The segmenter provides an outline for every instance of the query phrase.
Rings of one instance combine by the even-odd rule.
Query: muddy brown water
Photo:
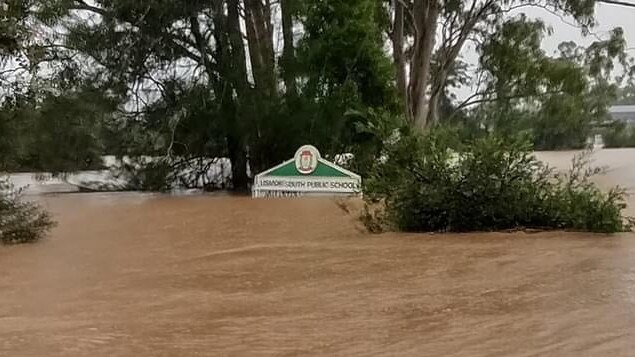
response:
[[[72,194],[40,198],[60,224],[46,241],[31,245],[0,248],[0,356],[612,356],[635,356],[635,236],[628,234],[609,236],[573,233],[434,235],[393,234],[375,235],[366,234],[354,218],[330,199],[264,200],[230,197],[176,197],[129,194]],[[635,155],[625,155],[599,183],[609,186],[618,183],[631,190],[635,181],[635,166],[623,161]],[[542,154],[568,163],[569,153]],[[613,152],[605,152],[605,161],[616,160]]]

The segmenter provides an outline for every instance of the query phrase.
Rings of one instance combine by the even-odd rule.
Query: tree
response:
[[[453,151],[447,150],[447,143],[436,127],[427,133],[415,135],[404,134],[401,140],[386,144],[384,159],[377,163],[365,180],[364,198],[367,203],[364,221],[371,230],[379,231],[384,228],[413,232],[455,232],[522,229],[530,228],[559,230],[566,229],[610,233],[630,231],[632,226],[623,215],[625,191],[617,188],[604,192],[591,182],[591,176],[601,171],[588,167],[588,158],[581,156],[573,160],[571,170],[566,174],[557,174],[537,160],[528,142],[514,138],[510,140],[491,135],[470,142]]]
[[[172,1],[112,1],[51,0],[36,9],[36,18],[48,24],[64,27],[63,35],[39,46],[65,68],[83,64],[79,79],[92,83],[120,99],[117,113],[108,127],[121,133],[121,137],[137,148],[126,151],[131,153],[162,156],[169,161],[193,160],[204,157],[230,157],[232,164],[233,187],[239,190],[246,189],[249,181],[247,171],[257,172],[291,155],[297,146],[308,140],[321,147],[322,151],[334,154],[351,147],[354,126],[345,114],[347,110],[376,106],[396,107],[390,62],[382,50],[383,10],[372,0],[330,1],[328,5],[320,1],[286,0],[278,3],[256,0]],[[304,31],[297,40],[293,30],[303,25]],[[274,40],[279,37],[284,40],[282,50]]]
[[[35,242],[43,238],[46,233],[54,226],[49,214],[41,209],[37,204],[22,199],[20,190],[15,188],[6,177],[0,177],[0,244],[8,244],[31,243]]]
[[[494,35],[480,47],[481,61],[479,77],[483,84],[477,96],[482,105],[477,109],[480,116],[488,118],[490,128],[509,135],[521,130],[529,131],[533,135],[537,149],[581,148],[585,146],[594,129],[607,119],[608,108],[615,95],[614,64],[620,64],[623,75],[617,76],[617,81],[626,79],[631,65],[625,53],[626,43],[621,29],[615,29],[607,40],[594,42],[586,48],[567,41],[561,45],[558,57],[548,57],[540,46],[546,27],[539,21],[530,21],[522,15],[508,20],[499,27]],[[512,58],[508,53],[515,53]]]
[[[404,116],[418,129],[426,129],[444,118],[448,122],[488,116],[486,126],[499,128],[518,122],[535,132],[559,128],[553,118],[567,114],[572,119],[570,127],[585,128],[604,114],[602,89],[611,90],[611,81],[592,75],[594,66],[607,69],[608,60],[623,60],[619,42],[600,44],[594,61],[591,47],[581,58],[550,58],[540,51],[540,40],[546,30],[543,24],[509,14],[536,5],[561,15],[573,16],[584,29],[593,25],[593,0],[508,0],[504,1],[406,0],[383,1],[365,0],[256,0],[166,1],[49,0],[36,3],[20,2],[19,22],[27,34],[50,31],[50,36],[29,36],[23,51],[27,73],[21,92],[37,92],[33,107],[36,112],[56,101],[58,109],[76,99],[98,104],[94,112],[78,106],[96,125],[85,125],[108,137],[99,143],[120,154],[159,156],[171,165],[217,157],[228,157],[232,164],[233,188],[244,191],[249,185],[249,173],[254,174],[290,156],[298,145],[310,141],[328,155],[346,152],[367,144],[365,126],[374,125],[367,115],[349,115],[345,113],[378,113],[380,118]],[[477,74],[471,77],[460,55],[469,42],[476,44],[481,56]],[[452,88],[469,83],[476,85],[476,93],[463,103],[457,103]],[[87,83],[93,94],[103,92],[102,98],[84,97],[80,88]],[[387,40],[392,41],[392,64],[386,49]],[[582,110],[592,114],[576,120]],[[55,111],[65,123],[63,112]]]
[[[224,148],[216,153],[179,150],[188,157],[209,154],[231,157],[234,186],[238,190],[247,188],[247,151],[249,137],[245,131],[251,126],[250,119],[241,113],[242,107],[253,106],[254,101],[278,96],[274,75],[272,41],[269,35],[271,25],[267,25],[268,12],[258,1],[246,1],[243,14],[238,0],[216,1],[209,2],[197,1],[158,1],[141,3],[134,1],[109,2],[97,1],[92,6],[82,1],[60,1],[53,5],[63,8],[65,16],[75,19],[67,26],[68,34],[57,48],[58,52],[77,54],[94,64],[95,72],[91,75],[122,90],[133,103],[135,110],[123,109],[129,126],[141,126],[164,133],[164,154],[171,158],[177,147],[189,148],[190,139],[175,136],[185,132],[179,128],[203,117],[196,113],[214,113],[208,120],[217,120],[217,125],[224,133]],[[158,125],[154,114],[155,108],[164,108],[168,114]],[[197,108],[186,107],[179,101],[185,98],[198,98]],[[97,24],[84,20],[92,15],[102,21]],[[247,65],[245,45],[250,49],[250,61]],[[241,20],[246,24],[246,35],[240,29]],[[249,68],[254,82],[249,82],[248,73]],[[249,38],[246,45],[243,40],[243,35]],[[148,154],[154,151],[147,147]]]
[[[629,83],[623,87],[618,89],[617,94],[617,100],[612,104],[619,105],[635,105],[635,86],[633,83]]]
[[[423,129],[439,121],[439,105],[447,85],[449,76],[453,71],[463,48],[468,41],[479,43],[485,42],[498,26],[506,21],[507,14],[511,11],[531,6],[538,6],[559,14],[573,17],[585,28],[593,25],[594,2],[581,0],[546,0],[542,1],[524,0],[508,0],[504,1],[484,0],[458,1],[450,0],[393,0],[389,8],[393,21],[392,31],[393,55],[401,95],[407,103],[407,114],[414,126]],[[409,83],[404,85],[405,71],[409,65]]]
[[[19,51],[21,44],[29,35],[29,34],[23,22],[27,14],[31,3],[30,1],[12,0],[5,0],[0,5],[0,60]]]

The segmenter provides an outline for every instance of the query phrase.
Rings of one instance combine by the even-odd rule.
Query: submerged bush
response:
[[[616,121],[610,125],[603,131],[602,135],[605,147],[608,148],[616,148],[635,147],[635,127],[627,125],[626,123]]]
[[[493,136],[477,139],[462,146],[457,150],[449,150],[443,139],[433,133],[425,136],[413,135],[404,136],[396,143],[387,147],[383,159],[373,169],[366,181],[365,197],[368,207],[363,221],[375,232],[380,224],[385,228],[414,232],[473,231],[487,231],[530,228],[576,230],[599,232],[617,232],[629,229],[622,215],[625,193],[617,188],[604,193],[590,181],[590,177],[599,172],[587,168],[585,159],[577,158],[569,174],[559,174],[545,166],[533,156],[530,144],[522,140],[508,141]],[[379,213],[376,208],[378,204],[383,208]]]
[[[123,157],[110,167],[112,175],[127,182],[125,189],[130,190],[157,192],[167,192],[177,189],[201,189],[206,191],[223,190],[231,188],[231,162],[228,158],[184,157],[143,157],[131,158]]]
[[[4,177],[0,177],[0,243],[9,244],[27,243],[34,242],[42,238],[54,224],[48,213],[35,204],[21,199],[21,190],[17,189]]]

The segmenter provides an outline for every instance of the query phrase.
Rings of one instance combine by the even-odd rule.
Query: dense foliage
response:
[[[255,174],[290,157],[300,144],[312,143],[328,158],[344,153],[353,153],[352,169],[371,178],[371,192],[382,193],[381,187],[399,187],[398,201],[387,200],[388,213],[416,212],[414,222],[395,220],[405,229],[460,230],[529,225],[607,231],[619,228],[611,211],[620,195],[613,192],[606,198],[593,187],[529,174],[536,164],[526,156],[529,149],[582,148],[608,116],[607,107],[618,95],[617,88],[633,74],[633,61],[627,55],[623,29],[615,28],[584,48],[572,42],[562,43],[557,54],[547,54],[540,45],[551,30],[540,20],[524,15],[525,8],[539,8],[576,22],[586,36],[593,30],[595,3],[591,0],[398,0],[155,0],[149,1],[127,0],[8,0],[0,3],[0,170],[28,170],[64,172],[100,167],[100,156],[111,153],[132,164],[123,164],[121,172],[130,176],[131,189],[167,190],[177,181],[207,189],[228,188],[207,178],[215,162],[227,163],[233,190],[246,191]],[[564,203],[579,200],[581,208],[588,204],[596,226]],[[473,201],[483,205],[479,223],[468,220],[465,209]],[[496,197],[506,200],[505,215],[492,203]],[[448,165],[448,147],[460,154],[453,165]],[[460,99],[456,89],[470,87],[471,95]],[[419,177],[404,171],[405,166],[424,170]],[[531,146],[518,146],[516,136],[526,137]],[[473,64],[463,60],[474,52],[479,56]],[[408,127],[399,137],[396,128]],[[605,211],[599,201],[608,199]]]
[[[601,131],[602,136],[605,147],[610,148],[616,148],[635,147],[635,127],[630,126],[623,122],[616,121],[611,123]]]
[[[507,141],[491,136],[475,140],[455,150],[450,150],[442,135],[433,132],[427,136],[405,135],[395,143],[387,146],[383,162],[377,165],[366,181],[365,197],[369,204],[365,220],[371,229],[376,230],[386,227],[412,232],[481,231],[530,228],[539,229],[558,229],[603,232],[618,232],[629,228],[622,214],[625,193],[617,188],[604,193],[590,181],[590,177],[599,172],[588,168],[586,161],[579,157],[568,174],[558,174],[547,168],[533,156],[526,140]]]
[[[563,0],[447,1],[305,0],[119,1],[47,0],[38,2],[10,0],[0,9],[3,37],[0,41],[1,82],[2,128],[0,151],[11,141],[13,169],[70,171],[94,166],[100,154],[158,157],[168,167],[181,168],[182,163],[224,157],[231,161],[234,189],[245,190],[254,174],[289,157],[299,145],[310,142],[329,156],[368,147],[367,136],[357,130],[363,117],[347,113],[375,111],[401,117],[412,126],[424,131],[433,126],[461,122],[465,140],[495,132],[504,137],[527,131],[538,149],[581,148],[605,114],[620,78],[615,79],[614,66],[619,65],[619,73],[630,74],[623,33],[619,28],[584,48],[572,43],[563,43],[558,54],[550,57],[541,48],[542,39],[551,31],[541,21],[522,15],[523,8],[538,7],[575,20],[586,34],[593,29],[594,1]],[[470,67],[463,59],[468,43],[475,43],[479,61]],[[474,93],[466,98],[457,98],[455,89],[469,85]],[[393,123],[376,123],[385,127]]]
[[[37,205],[22,198],[20,190],[13,187],[6,177],[0,177],[0,243],[8,244],[27,243],[34,242],[44,237],[45,233],[54,225],[50,216]]]
[[[44,89],[38,96],[76,96],[88,91],[102,94],[103,105],[91,105],[103,113],[96,126],[92,112],[72,113],[78,125],[42,127],[47,132],[52,128],[68,129],[73,142],[82,142],[93,135],[91,148],[118,155],[161,157],[162,167],[181,167],[181,163],[223,157],[230,158],[234,190],[245,190],[249,183],[248,172],[258,172],[288,157],[299,145],[310,142],[331,155],[350,150],[355,143],[353,123],[345,114],[348,110],[378,107],[396,110],[398,101],[392,83],[393,73],[389,56],[383,51],[384,9],[374,0],[335,1],[328,2],[287,0],[276,4],[254,0],[174,1],[169,2],[103,1],[50,0],[31,10],[32,20],[47,25],[55,24],[65,29],[65,35],[55,39],[43,39],[32,47],[42,51],[24,51],[31,65],[64,69],[66,78],[83,84],[60,89],[55,86],[62,80],[52,77],[53,90]],[[302,37],[296,38],[294,28],[303,27]],[[143,177],[156,167],[141,168]],[[70,165],[77,165],[76,154],[68,159]],[[32,105],[37,112],[43,104],[38,101]],[[75,148],[66,146],[62,152],[76,152]],[[69,110],[74,104],[60,98]],[[282,48],[274,41],[282,37]],[[56,111],[55,116],[64,116],[63,111]],[[29,53],[40,53],[35,58]]]
[[[105,130],[102,126],[105,120],[104,110],[107,103],[97,93],[81,92],[59,96],[49,93],[36,97],[32,94],[7,97],[0,107],[0,130],[3,134],[0,138],[0,170],[40,172],[68,172],[98,168],[102,167],[101,156],[105,153],[103,135]]]

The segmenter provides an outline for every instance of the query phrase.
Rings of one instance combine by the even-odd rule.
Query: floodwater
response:
[[[606,189],[617,185],[626,190],[631,196],[635,196],[635,149],[606,149],[595,151],[591,154],[589,158],[591,166],[601,168],[605,170],[605,174],[594,177],[594,180],[602,187]],[[571,167],[571,162],[574,157],[582,154],[577,151],[565,151],[555,152],[537,152],[536,157],[546,163],[555,168],[565,170]],[[635,204],[634,207],[629,208],[629,213],[635,216]],[[631,197],[631,201],[635,202],[635,197]]]
[[[50,239],[34,245],[0,248],[0,356],[250,356],[254,355],[397,356],[632,356],[635,349],[635,241],[631,235],[601,236],[568,233],[439,235],[369,235],[334,202],[327,199],[283,200],[255,200],[232,197],[168,197],[127,194],[89,195],[74,194],[47,198],[45,203],[60,222]]]
[[[457,235],[367,234],[355,219],[353,202],[343,205],[329,199],[254,200],[237,197],[177,197],[120,193],[116,194],[70,194],[40,198],[60,223],[48,240],[32,245],[0,247],[0,356],[613,356],[633,356],[635,352],[635,238],[631,233],[611,236],[574,233],[497,233]],[[628,186],[629,176],[619,176],[614,169],[604,181]]]

